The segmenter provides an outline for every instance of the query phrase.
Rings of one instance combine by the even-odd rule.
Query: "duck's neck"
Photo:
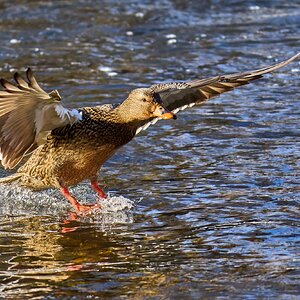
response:
[[[126,123],[129,125],[133,125],[140,123],[140,120],[137,118],[136,113],[136,108],[131,106],[133,105],[128,100],[127,102],[126,100],[113,110],[115,111],[114,112],[117,116],[121,123]]]

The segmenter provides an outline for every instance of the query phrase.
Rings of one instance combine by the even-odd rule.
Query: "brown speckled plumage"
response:
[[[96,107],[89,107],[81,109],[83,113],[83,120],[78,122],[73,125],[68,125],[64,127],[53,130],[50,136],[48,136],[47,143],[37,149],[25,164],[16,172],[21,174],[20,183],[25,186],[34,189],[40,189],[54,187],[58,188],[62,185],[68,186],[75,185],[86,179],[92,180],[97,178],[100,167],[107,159],[113,155],[118,148],[127,143],[135,136],[135,128],[127,124],[120,124],[118,116],[112,109],[108,110],[106,106],[98,106]]]
[[[4,88],[0,93],[0,147],[2,158],[2,163],[5,168],[13,168],[21,161],[23,157],[31,153],[30,157],[13,175],[0,179],[0,183],[6,183],[14,181],[21,185],[35,190],[53,187],[60,188],[61,192],[70,202],[77,211],[82,212],[89,211],[92,207],[79,204],[68,192],[68,187],[79,183],[84,180],[90,180],[92,188],[97,192],[100,197],[106,197],[97,182],[98,173],[104,162],[108,159],[123,145],[127,143],[139,132],[160,119],[176,118],[175,113],[188,107],[201,104],[213,97],[248,83],[266,74],[284,66],[300,56],[300,52],[290,59],[272,66],[252,71],[219,76],[182,83],[177,82],[153,85],[152,87],[133,90],[123,102],[117,106],[107,105],[81,108],[77,110],[68,110],[62,106],[58,91],[47,93],[40,88],[33,75],[32,71],[28,69],[26,82],[17,72],[14,76],[16,85],[4,80],[0,81]]]

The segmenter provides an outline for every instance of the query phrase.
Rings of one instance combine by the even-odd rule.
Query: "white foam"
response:
[[[134,208],[134,202],[122,196],[111,196],[109,193],[108,196],[106,199],[102,199],[100,200],[101,210],[98,212],[102,213],[106,213],[113,212],[122,211],[127,209],[130,210]]]
[[[40,191],[33,191],[10,184],[0,184],[0,215],[5,216],[16,216],[20,215],[33,216],[48,216],[63,217],[68,216],[70,212],[74,212],[74,210],[65,198],[61,195],[59,191],[55,189],[51,189]],[[101,205],[101,208],[94,210],[85,216],[80,215],[79,220],[92,220],[97,223],[103,225],[119,223],[132,223],[133,221],[132,211],[134,208],[134,203],[133,201],[122,196],[116,196],[108,194],[107,199],[97,199],[97,197],[87,184],[82,184],[78,186],[70,188],[70,193],[82,204],[93,204],[97,202]]]

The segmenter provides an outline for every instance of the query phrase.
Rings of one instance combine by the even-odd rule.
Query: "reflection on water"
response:
[[[297,299],[299,292],[299,112],[299,62],[295,62],[274,75],[213,100],[203,106],[181,113],[176,121],[161,121],[128,145],[103,167],[101,181],[110,193],[109,201],[103,202],[103,210],[85,218],[73,218],[69,204],[54,190],[32,192],[11,186],[0,186],[0,294],[7,299],[58,299],[93,298],[165,299],[264,298]],[[293,55],[299,50],[299,3],[295,1],[254,1],[250,3],[237,1],[185,1],[84,1],[21,1],[2,1],[0,19],[1,40],[0,65],[1,77],[11,78],[14,71],[32,67],[41,83],[47,90],[58,88],[69,107],[121,101],[130,89],[168,80],[182,80],[256,68]],[[81,202],[95,202],[95,194],[83,183],[72,190]]]

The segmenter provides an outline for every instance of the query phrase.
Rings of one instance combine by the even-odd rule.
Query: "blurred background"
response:
[[[75,299],[80,298],[109,299],[297,299],[299,292],[299,179],[299,136],[299,84],[300,65],[299,60],[272,75],[215,99],[202,106],[180,113],[177,121],[163,121],[150,128],[125,147],[105,165],[101,174],[101,182],[113,197],[111,210],[97,216],[75,221],[66,221],[70,208],[55,190],[33,193],[14,188],[0,187],[0,293],[6,299]],[[145,1],[4,1],[0,3],[0,77],[11,79],[15,71],[24,72],[28,66],[32,67],[41,86],[48,91],[58,89],[68,107],[89,106],[122,101],[131,89],[159,82],[194,79],[259,68],[284,60],[300,51],[300,1],[183,1],[179,0]],[[80,200],[96,200],[84,182],[73,190]]]

